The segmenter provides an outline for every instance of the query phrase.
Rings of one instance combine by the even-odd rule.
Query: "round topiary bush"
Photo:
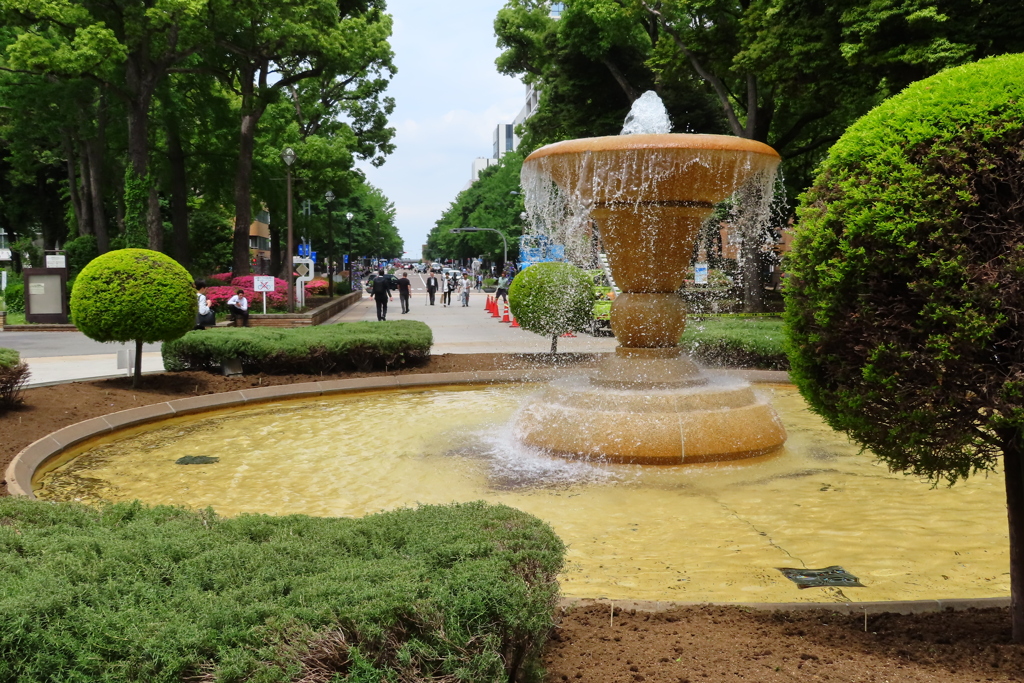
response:
[[[567,263],[551,262],[532,265],[515,276],[508,293],[510,310],[522,328],[535,333],[552,337],[552,353],[557,353],[557,337],[566,333],[585,329],[591,321],[593,306],[593,284],[584,270]]]
[[[96,258],[83,269],[75,281],[70,302],[74,324],[87,336],[101,342],[136,342],[135,385],[140,380],[142,344],[179,338],[194,327],[197,310],[197,297],[189,273],[175,261],[162,253],[143,249],[125,249],[106,253]]]
[[[1011,574],[1015,640],[1024,641],[1024,276],[1024,69],[1024,55],[1010,55],[952,69],[912,85],[856,122],[830,152],[813,186],[803,195],[794,250],[787,258],[786,315],[790,336],[791,375],[815,411],[879,456],[890,468],[952,482],[981,470],[993,469],[1003,455],[1011,526]]]

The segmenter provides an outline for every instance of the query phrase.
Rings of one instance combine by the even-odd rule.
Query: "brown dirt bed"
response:
[[[837,615],[824,610],[809,612],[757,612],[738,607],[680,608],[659,613],[617,612],[612,623],[608,605],[591,605],[562,611],[544,653],[548,683],[574,682],[587,683],[664,683],[822,681],[878,683],[951,683],[985,681],[1024,681],[1024,646],[1011,644],[1007,609],[974,610],[903,616],[892,614],[869,615],[867,632],[862,615]],[[52,431],[100,415],[177,398],[326,379],[341,379],[389,374],[439,373],[547,367],[553,361],[545,354],[450,354],[435,356],[421,366],[376,373],[344,373],[322,377],[303,375],[250,375],[231,377],[199,372],[170,373],[143,376],[143,387],[134,391],[126,378],[74,383],[26,390],[24,406],[0,416],[0,474],[19,450]],[[595,355],[561,354],[557,363],[583,366],[595,362]],[[6,482],[1,482],[0,495],[6,495]]]

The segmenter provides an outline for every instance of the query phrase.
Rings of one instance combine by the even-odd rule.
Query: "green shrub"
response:
[[[783,322],[780,318],[760,317],[749,318],[735,317],[711,317],[701,320],[690,320],[679,344],[697,361],[712,366],[732,366],[786,371],[789,367],[785,344],[786,335]]]
[[[522,328],[535,333],[552,337],[552,353],[557,352],[557,339],[560,334],[586,329],[591,323],[593,307],[593,284],[585,271],[568,263],[549,262],[532,265],[515,276],[508,293],[510,309]]]
[[[7,410],[21,402],[21,392],[30,375],[27,364],[23,363],[18,352],[12,349],[0,348],[0,413]]]
[[[512,508],[478,503],[399,510],[356,519],[247,515],[221,520],[211,510],[194,512],[168,507],[148,508],[137,502],[97,508],[5,498],[0,504],[0,680],[27,682],[61,680],[179,683],[184,680],[251,681],[519,681],[537,667],[539,650],[551,625],[565,548],[546,523]]]
[[[136,341],[135,385],[138,385],[141,367],[142,344],[178,338],[194,327],[197,311],[197,298],[188,272],[171,258],[158,252],[142,249],[125,249],[106,253],[90,262],[76,278],[70,302],[74,322],[80,331],[96,341]]]
[[[67,262],[69,279],[75,277],[85,266],[99,255],[96,238],[92,235],[83,235],[69,241],[64,244],[64,250],[67,258]]]
[[[0,369],[4,369],[14,367],[20,363],[20,355],[17,350],[0,347]]]
[[[224,328],[190,332],[180,339],[163,343],[162,350],[165,368],[172,371],[217,369],[227,360],[239,359],[246,370],[271,374],[302,373],[315,374],[349,370],[365,371],[421,362],[429,358],[433,334],[425,323],[417,321],[390,321],[386,323],[372,322],[343,323],[313,327],[288,329],[274,328]]]
[[[1024,355],[1024,329],[1019,316],[1024,299],[1024,55],[1009,55],[951,69],[909,87],[856,122],[830,152],[810,190],[804,194],[785,294],[793,377],[811,406],[833,426],[869,448],[891,468],[951,482],[996,467],[1002,455],[1010,523],[1010,582],[1014,641],[1024,643]]]
[[[4,298],[7,311],[13,313],[25,313],[24,288],[23,283],[9,283],[7,287],[4,291]]]
[[[339,282],[335,283],[335,294],[343,296],[351,293],[352,289],[349,282],[346,280]]]

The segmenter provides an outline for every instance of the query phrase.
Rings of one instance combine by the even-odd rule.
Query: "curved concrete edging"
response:
[[[606,605],[614,608],[616,612],[632,611],[654,613],[680,608],[719,607],[733,607],[755,611],[803,611],[822,610],[843,614],[878,614],[885,613],[908,614],[930,613],[948,610],[961,611],[972,609],[1003,608],[1010,606],[1010,597],[946,599],[906,601],[875,601],[834,603],[830,602],[749,603],[735,602],[685,602],[641,600],[576,598],[562,597],[559,601],[559,607],[565,611],[578,607],[585,607],[593,605]]]
[[[57,431],[31,444],[16,455],[6,470],[8,494],[35,499],[32,489],[32,478],[39,467],[83,441],[119,430],[182,415],[293,398],[306,398],[359,391],[467,384],[543,381],[574,372],[580,368],[541,368],[519,371],[492,371],[388,376],[282,385],[180,399],[122,411],[80,422]],[[841,613],[872,614],[890,612],[903,614],[1009,606],[1010,597],[999,598],[843,603],[716,603],[562,598],[558,604],[564,609],[595,604],[613,605],[615,609],[655,612],[679,608],[709,606],[731,606],[754,610],[800,611],[822,609]],[[724,373],[755,383],[789,383],[789,377],[785,371],[733,370]]]

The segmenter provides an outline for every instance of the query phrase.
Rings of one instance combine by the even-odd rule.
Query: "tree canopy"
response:
[[[208,251],[228,238],[233,243],[228,264],[241,275],[250,269],[249,226],[253,213],[268,208],[278,219],[273,222],[275,269],[281,268],[280,230],[285,212],[283,148],[291,145],[300,155],[295,167],[297,200],[314,199],[330,189],[343,200],[373,192],[353,164],[357,158],[378,165],[392,152],[394,131],[387,122],[395,104],[385,91],[395,71],[390,45],[391,19],[382,0],[247,0],[240,2],[221,0],[56,0],[46,3],[0,0],[0,172],[0,221],[13,240],[40,235],[47,249],[79,236],[95,236],[99,252],[125,246],[146,246],[173,254],[182,264],[198,269],[211,265]],[[382,223],[382,242],[401,252],[385,200],[376,203],[373,221]],[[211,246],[207,227],[226,222],[230,228]]]

